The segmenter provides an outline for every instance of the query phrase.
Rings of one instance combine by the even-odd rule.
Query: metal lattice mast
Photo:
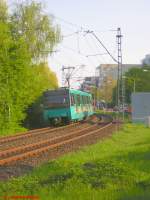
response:
[[[123,73],[122,58],[122,39],[121,30],[119,27],[117,30],[117,34],[116,38],[117,37],[118,53],[118,70],[117,85],[117,105],[119,109],[121,105],[122,108],[123,110],[123,119],[124,117],[124,109],[125,93],[125,85],[123,77]]]

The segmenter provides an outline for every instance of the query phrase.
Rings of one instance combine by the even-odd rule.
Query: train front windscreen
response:
[[[44,93],[44,107],[47,108],[51,108],[49,109],[56,108],[62,108],[69,107],[69,92],[67,91],[61,91],[57,90],[59,91],[48,91]]]

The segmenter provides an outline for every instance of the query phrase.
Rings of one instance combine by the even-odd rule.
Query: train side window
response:
[[[87,104],[89,104],[89,100],[87,95]]]
[[[81,99],[81,104],[84,105],[84,96],[79,97],[81,98],[80,101]]]
[[[80,96],[80,104],[83,104],[83,98],[84,97]]]
[[[88,95],[87,100],[88,98],[88,104],[90,104],[90,99]]]
[[[89,104],[91,104],[91,97],[89,97]]]
[[[88,97],[86,95],[86,104],[88,104]]]
[[[84,101],[86,105],[87,103],[86,104],[87,100],[86,102],[86,96],[84,96]]]
[[[74,106],[76,103],[74,94],[73,96]]]
[[[90,96],[90,104],[92,104],[92,98]]]
[[[74,95],[71,95],[71,105],[72,107],[75,103],[75,99]]]
[[[80,105],[80,95],[77,95],[77,105]]]
[[[77,106],[77,95],[74,95],[74,101]]]
[[[91,105],[91,97],[89,97],[89,102]]]
[[[82,103],[84,106],[85,103],[85,99],[83,95],[82,97]]]
[[[86,96],[84,96],[84,104],[86,104]]]

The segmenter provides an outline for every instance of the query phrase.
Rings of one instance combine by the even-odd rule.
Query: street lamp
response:
[[[121,78],[126,79],[133,80],[133,90],[134,94],[136,90],[136,83],[135,78],[130,77],[132,78],[124,76]]]
[[[124,76],[121,78],[133,80],[133,91],[135,94],[136,90],[136,79],[132,77],[128,77]],[[146,69],[141,70],[144,72],[145,72],[149,71]]]

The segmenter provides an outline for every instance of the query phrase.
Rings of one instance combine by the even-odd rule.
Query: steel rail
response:
[[[51,133],[55,131],[64,130],[66,129],[67,131],[68,128],[75,127],[79,125],[82,125],[82,123],[85,124],[90,120],[96,116],[92,116],[91,119],[88,119],[83,122],[78,122],[64,126],[55,128],[45,127],[47,128],[36,129],[28,131],[24,133],[19,133],[15,135],[9,136],[0,137],[0,145],[4,143],[5,143],[21,139],[25,138],[32,137],[42,134],[47,133]]]
[[[42,134],[47,133],[51,133],[55,131],[62,130],[75,126],[76,126],[81,123],[78,123],[80,122],[73,124],[72,124],[65,126],[57,128],[52,128],[52,129],[48,127],[49,128],[38,129],[34,129],[36,130],[26,132],[22,134],[21,133],[16,135],[11,136],[7,136],[3,138],[0,138],[0,144],[2,144],[8,142],[17,140],[25,138],[32,137]]]
[[[22,152],[31,150],[33,148],[39,148],[43,146],[44,144],[45,146],[49,144],[58,142],[60,140],[62,141],[68,138],[68,137],[72,137],[73,135],[77,135],[86,131],[90,131],[92,129],[97,127],[98,129],[98,125],[93,125],[95,126],[90,126],[80,130],[76,131],[77,130],[73,131],[70,135],[70,133],[66,133],[65,135],[56,137],[56,138],[49,139],[39,142],[37,142],[33,144],[29,144],[22,147],[18,147],[10,148],[6,150],[0,151],[0,159],[5,156],[9,156],[14,153],[20,153]]]
[[[95,135],[93,134],[100,132],[98,131],[103,131],[108,128],[114,126],[111,121],[111,123],[110,123],[103,127],[99,128],[95,130],[93,130],[87,133],[73,137],[74,138],[69,138],[63,141],[59,141],[53,144],[51,144],[45,147],[41,147],[38,149],[32,150],[28,152],[22,153],[21,154],[6,158],[5,158],[1,160],[0,161],[0,166],[8,164],[31,157],[33,157],[41,154],[42,153],[46,152],[50,150],[52,150],[56,148],[58,148],[64,145],[66,145],[72,142],[77,141],[91,135]]]

